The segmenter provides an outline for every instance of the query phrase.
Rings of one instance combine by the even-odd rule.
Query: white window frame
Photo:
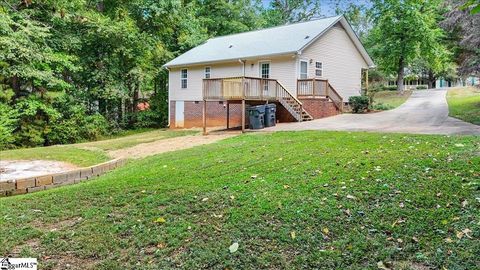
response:
[[[212,70],[210,66],[206,66],[204,70],[204,75],[205,79],[210,79],[211,77],[211,70]],[[208,68],[208,72],[207,70]]]
[[[323,62],[317,61],[315,63],[315,76],[318,77],[323,77]],[[317,71],[320,71],[320,75],[318,75]],[[317,64],[320,64],[320,67],[317,66]]]
[[[265,79],[269,79],[271,76],[271,61],[267,60],[263,61],[259,61],[258,63],[259,67],[259,77]],[[263,76],[262,69],[262,65],[264,64],[268,64],[268,78],[264,78]]]
[[[308,79],[309,69],[309,61],[305,59],[300,59],[299,62],[299,69],[298,67],[299,75],[299,79]],[[306,73],[302,73],[302,63],[306,63]],[[302,78],[302,74],[305,74],[305,78]]]
[[[188,87],[188,70],[187,68],[183,68],[183,70],[182,68],[180,72],[181,84],[181,89],[187,89]],[[185,71],[186,76],[184,77],[183,78],[184,72]]]
[[[259,69],[259,77],[263,79],[270,79],[271,77],[271,61],[269,60],[258,61]],[[262,66],[264,64],[268,64],[268,77],[263,77],[263,73]],[[262,88],[264,91],[268,91],[269,89],[269,85],[268,81],[264,81],[262,87]]]

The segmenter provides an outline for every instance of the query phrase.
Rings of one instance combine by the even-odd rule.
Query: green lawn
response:
[[[137,160],[96,180],[43,192],[0,199],[0,254],[20,252],[19,256],[37,257],[43,269],[65,269],[67,263],[74,269],[374,269],[384,265],[393,269],[479,269],[480,239],[480,140],[476,137],[439,136],[310,131],[246,134],[212,144]],[[228,252],[233,242],[240,245],[235,253]]]
[[[410,90],[406,90],[402,93],[401,93],[397,91],[382,91],[375,93],[374,97],[373,108],[377,110],[388,110],[396,108],[403,104],[410,96],[413,92]]]
[[[450,116],[478,125],[480,125],[480,89],[472,87],[468,87],[466,88],[458,88],[449,90],[447,94],[447,99],[449,106]]]
[[[126,148],[142,143],[152,142],[158,140],[181,136],[191,135],[200,133],[198,131],[186,130],[176,130],[160,129],[137,133],[125,133],[123,137],[116,137],[94,142],[83,143],[68,145],[61,145],[46,147],[29,148],[3,151],[0,152],[0,160],[7,160],[17,159],[28,160],[54,160],[68,162],[80,166],[88,166],[97,164],[109,160],[107,151]]]

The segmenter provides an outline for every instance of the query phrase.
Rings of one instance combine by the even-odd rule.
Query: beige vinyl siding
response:
[[[323,68],[322,78],[327,79],[340,94],[344,99],[344,101],[348,101],[349,96],[359,95],[361,88],[361,70],[368,67],[368,65],[342,26],[338,24],[326,32],[323,36],[306,48],[298,58],[308,60],[308,70],[309,78],[315,78],[315,62],[322,62]],[[312,61],[310,64],[310,58]]]
[[[211,68],[211,78],[242,76],[243,72],[241,63],[237,62],[236,63],[214,64],[182,67],[178,68],[172,68],[169,73],[169,96],[170,100],[199,101],[203,99],[202,94],[202,87],[205,74],[205,67],[207,66]],[[181,70],[185,68],[188,70],[188,85],[186,89],[181,89]]]
[[[246,68],[245,72],[247,77],[260,77],[260,69],[259,62],[270,62],[270,78],[278,80],[281,84],[285,86],[291,93],[295,95],[296,91],[296,87],[295,66],[296,68],[295,59],[293,56],[285,56],[281,57],[277,57],[261,59],[249,60],[246,63]]]
[[[197,101],[202,100],[202,83],[205,73],[205,66],[211,67],[211,78],[218,78],[243,76],[243,64],[239,61],[227,63],[190,66],[169,69],[169,96],[171,100]],[[265,61],[270,62],[270,78],[279,80],[294,96],[296,92],[296,78],[295,71],[296,65],[294,56],[283,56],[268,58],[247,60],[245,64],[245,76],[250,77],[260,77],[259,67],[259,63]],[[186,89],[181,89],[181,70],[185,68],[188,70],[188,85]]]

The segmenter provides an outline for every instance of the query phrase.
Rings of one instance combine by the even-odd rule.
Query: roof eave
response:
[[[299,51],[290,51],[286,52],[283,52],[270,54],[256,55],[223,59],[211,61],[204,61],[194,62],[175,64],[171,64],[167,63],[162,66],[164,68],[172,68],[189,66],[202,65],[206,65],[210,64],[221,63],[232,62],[240,60],[250,60],[265,57],[285,56],[298,54],[296,53]]]

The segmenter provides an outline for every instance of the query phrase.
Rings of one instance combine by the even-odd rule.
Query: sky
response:
[[[321,8],[321,12],[323,16],[332,16],[336,15],[335,12],[335,4],[340,0],[320,0]],[[344,0],[339,2],[342,2],[344,6],[345,5],[349,3],[365,4],[369,4],[369,0]],[[262,2],[264,6],[268,6],[273,0],[262,0]]]

